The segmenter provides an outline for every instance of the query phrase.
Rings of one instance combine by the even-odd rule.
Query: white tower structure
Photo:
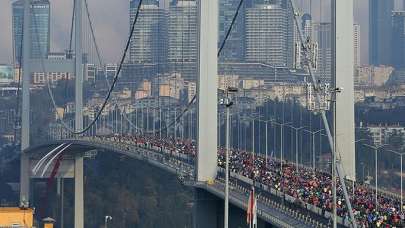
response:
[[[198,85],[198,137],[197,141],[198,145],[197,168],[197,181],[207,181],[215,179],[217,171],[217,100],[218,78],[217,62],[218,62],[217,54],[218,32],[218,0],[199,1],[199,26],[200,30],[199,35],[199,64],[198,68],[199,72]]]
[[[342,165],[347,179],[352,180],[356,180],[355,163],[356,165],[355,150],[355,139],[354,104],[354,44],[353,39],[354,35],[353,0],[348,0],[344,1],[336,0],[336,6],[334,18],[336,25],[335,29],[333,29],[332,62],[332,73],[335,84],[335,88],[341,88],[343,92],[336,94],[336,134],[335,138],[336,142],[337,158]]]
[[[67,72],[75,74],[75,132],[83,130],[83,68],[82,35],[82,16],[83,0],[76,0],[75,9],[75,59],[35,59],[31,58],[31,35],[30,30],[31,22],[31,6],[32,0],[24,0],[23,47],[23,65],[22,92],[22,117],[21,148],[22,153],[30,146],[30,88],[31,74],[34,72],[41,72],[45,73],[52,72]],[[75,211],[74,228],[84,228],[83,174],[83,157],[78,155],[75,159],[74,171],[75,170]],[[21,160],[20,189],[20,202],[26,205],[29,203],[30,195],[30,164],[28,155],[21,153]]]

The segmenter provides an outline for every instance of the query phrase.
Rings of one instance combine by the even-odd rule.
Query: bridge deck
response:
[[[75,145],[74,149],[66,153],[77,153],[78,148],[82,148],[81,152],[90,149],[95,148],[109,151],[113,151],[131,158],[144,161],[156,167],[167,171],[175,175],[180,176],[186,180],[193,180],[194,174],[194,166],[179,157],[166,155],[160,151],[149,148],[145,148],[120,142],[98,140],[93,138],[85,138],[80,140],[76,139],[50,142],[47,147],[64,143],[71,143]],[[320,227],[323,223],[311,219],[269,199],[258,199],[258,217],[267,222],[280,227]],[[248,196],[247,189],[233,182],[230,191],[230,203],[246,211]],[[224,184],[222,179],[217,179],[214,184],[210,185],[206,183],[196,183],[193,181],[189,182],[194,187],[203,189],[211,193],[220,198],[224,198]],[[46,145],[42,145],[27,149],[31,152],[41,148],[46,147]],[[31,153],[34,157],[35,153]]]

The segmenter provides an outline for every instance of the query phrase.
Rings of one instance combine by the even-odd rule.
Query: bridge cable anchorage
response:
[[[139,17],[140,11],[143,1],[144,0],[140,0],[133,23],[132,24],[130,34],[127,40],[125,48],[121,58],[119,66],[116,74],[105,98],[101,107],[93,120],[83,129],[79,131],[75,131],[64,122],[57,111],[56,103],[50,86],[49,79],[47,76],[47,82],[48,92],[50,96],[53,105],[54,111],[57,115],[57,118],[61,120],[61,123],[66,130],[75,135],[79,135],[84,133],[88,131],[97,121],[101,115],[105,108],[109,100],[117,82],[124,62],[126,58],[127,53],[129,49],[130,43],[134,33],[135,27],[137,23]],[[40,58],[41,62],[41,66],[45,73],[45,65],[43,59],[44,58]],[[36,32],[37,37],[38,39],[38,30]],[[35,16],[33,22],[36,23]],[[35,26],[36,30],[38,26]]]
[[[332,136],[330,128],[329,123],[326,116],[325,110],[320,110],[326,133],[327,133],[330,149],[339,157],[339,161],[341,159],[341,155],[337,149],[335,151],[335,141],[334,136]],[[303,33],[299,24],[297,16],[295,13],[296,8],[294,4],[293,0],[289,0],[289,4],[290,4],[295,24],[299,35],[299,39],[302,45],[304,42]],[[308,72],[311,77],[312,82],[315,87],[319,87],[318,82],[313,72],[312,66],[308,60],[308,52],[304,51],[304,57],[305,61],[304,61],[307,66]],[[337,173],[340,179],[343,180],[344,178],[343,169],[338,168],[336,164],[333,164],[334,168],[339,170]],[[353,227],[356,228],[357,224],[352,210],[349,211]],[[344,194],[346,203],[348,208],[352,208],[351,206],[350,199],[347,194]],[[315,91],[316,97],[317,102],[321,102],[320,90]],[[344,180],[341,184],[345,191],[347,191]]]
[[[179,116],[176,117],[174,121],[171,122],[163,128],[157,129],[153,131],[146,131],[142,129],[138,129],[144,131],[141,131],[147,134],[154,134],[159,133],[165,130],[166,130],[176,124],[182,118],[184,114],[188,112],[190,108],[195,101],[197,97],[197,94],[195,94],[187,105],[185,109],[181,112]],[[221,45],[219,49],[218,48],[217,57],[221,55],[224,48],[230,36],[242,6],[244,2],[244,0],[240,0],[240,1],[234,15],[230,25],[229,26],[226,35],[221,43]],[[128,118],[125,113],[124,117],[133,127],[135,126]]]

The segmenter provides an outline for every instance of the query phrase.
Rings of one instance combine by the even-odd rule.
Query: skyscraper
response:
[[[30,28],[31,34],[31,58],[37,59],[38,58],[47,58],[48,54],[50,50],[50,5],[49,0],[33,0],[31,6],[31,24]],[[17,0],[12,5],[12,12],[13,16],[12,21],[13,33],[14,55],[15,61],[19,66],[22,52],[23,23],[24,17],[24,0]]]
[[[169,70],[172,72],[180,72],[183,78],[187,80],[196,80],[198,53],[198,35],[197,2],[194,0],[178,0],[173,2],[169,9],[168,55]]]
[[[170,4],[170,0],[159,0],[159,8],[164,9],[168,9]]]
[[[198,54],[198,36],[197,29],[198,25],[197,16],[197,5],[196,1],[192,0],[178,0],[176,4],[171,6],[169,11],[168,48],[168,61],[172,63],[193,62],[197,62]]]
[[[405,68],[405,11],[395,11],[397,12],[393,12],[392,21],[392,27],[393,25],[392,34],[392,43],[391,41],[392,49],[392,54],[391,61],[393,66],[398,69],[401,68]]]
[[[390,56],[391,46],[390,47],[391,40],[392,29],[391,22],[391,15],[394,8],[394,0],[370,0],[369,5],[369,60],[370,64],[377,65],[386,64],[390,64],[391,54]]]
[[[242,61],[244,57],[245,41],[244,43],[245,35],[245,24],[244,17],[246,6],[244,3],[241,8],[236,21],[232,29],[231,33],[221,54],[220,60],[225,61]],[[238,6],[238,0],[219,0],[219,45],[221,45],[230,26],[236,10]]]
[[[313,39],[318,45],[318,53],[317,66],[315,70],[315,73],[318,79],[322,82],[330,82],[332,73],[332,53],[331,38],[332,32],[331,23],[313,23]]]
[[[165,9],[159,8],[159,1],[154,0],[150,0],[143,3],[134,32],[130,45],[130,54],[129,59],[130,63],[144,64],[145,63],[162,63],[166,60],[167,50],[165,39],[166,39],[167,29],[167,12]],[[136,14],[139,0],[133,0],[130,4],[130,29],[132,25]]]
[[[310,14],[304,14],[301,19],[302,19],[302,28],[303,34],[305,39],[309,37],[311,38],[312,36],[312,18]]]
[[[278,67],[282,66],[286,67],[292,64],[292,59],[289,60],[293,53],[289,57],[288,52],[288,42],[290,38],[288,35],[288,21],[287,10],[283,8],[278,4],[258,4],[246,10],[245,21],[246,19],[246,53],[245,60],[251,62],[257,62],[266,63]],[[293,41],[291,40],[292,45],[293,45]]]

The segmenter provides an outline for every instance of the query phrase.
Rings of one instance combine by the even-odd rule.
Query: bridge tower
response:
[[[217,67],[218,63],[217,53],[218,33],[218,0],[198,0],[199,28],[198,87],[197,95],[198,109],[198,136],[197,141],[198,149],[196,167],[196,182],[207,182],[216,178],[217,170],[217,105],[218,71]],[[218,199],[214,196],[202,189],[195,188],[194,225],[195,228],[211,227],[218,227],[218,220],[220,219],[218,213],[222,204],[218,204]]]
[[[335,84],[335,88],[342,88],[341,93],[336,94],[336,141],[337,159],[339,159],[347,179],[355,181],[356,179],[355,139],[354,104],[354,56],[353,37],[354,33],[353,4],[353,0],[342,1],[336,0],[332,5],[333,34],[332,56],[334,64],[331,65],[333,66],[332,73]]]
[[[197,170],[197,181],[207,181],[215,179],[217,171],[217,111],[218,67],[217,49],[218,37],[218,0],[211,0],[209,1],[199,0],[198,10],[199,8],[199,39],[198,92],[197,100],[198,104],[198,137],[197,141],[198,145]]]
[[[70,59],[61,60],[55,59],[31,59],[31,34],[30,30],[32,22],[31,4],[32,0],[24,0],[24,7],[23,39],[22,88],[22,107],[21,158],[20,191],[20,203],[28,203],[30,199],[30,167],[28,155],[22,152],[30,146],[30,88],[31,74],[35,72],[42,72],[46,74],[48,72],[68,72],[75,75],[75,103],[75,131],[80,131],[83,127],[83,88],[82,31],[82,16],[83,0],[75,0],[75,56],[74,60]],[[83,219],[84,215],[83,188],[83,158],[78,156],[75,160],[75,219],[74,223],[76,228],[83,228],[84,224]]]

